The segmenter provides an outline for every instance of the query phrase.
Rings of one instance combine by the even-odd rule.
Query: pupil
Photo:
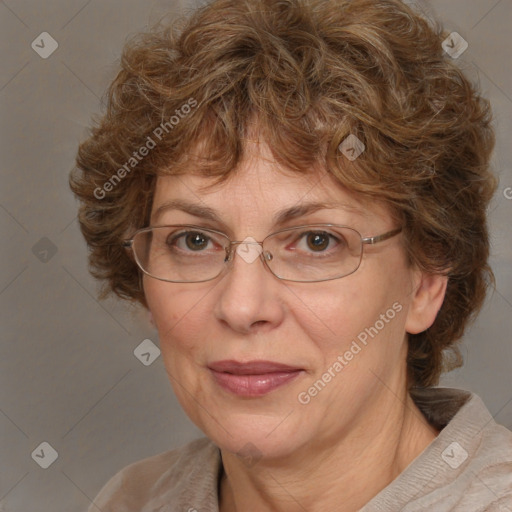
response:
[[[199,234],[193,234],[195,235],[190,235],[186,237],[186,241],[187,247],[193,250],[201,249],[202,248],[206,245],[206,241],[205,237]]]
[[[324,235],[320,234],[310,234],[307,239],[308,243],[309,246],[314,249],[325,249],[328,245],[328,239],[329,238]]]

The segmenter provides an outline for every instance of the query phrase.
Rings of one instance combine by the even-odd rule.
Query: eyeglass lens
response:
[[[174,282],[199,282],[209,280],[218,276],[226,266],[226,255],[233,249],[249,263],[258,258],[245,258],[243,253],[248,254],[251,247],[261,247],[242,243],[232,246],[228,236],[213,231],[191,226],[163,226],[150,228],[138,232],[134,238],[133,247],[138,264],[148,274],[158,279]],[[263,242],[263,260],[273,274],[282,279],[301,282],[326,280],[350,274],[358,268],[361,258],[362,248],[361,235],[349,227],[312,225],[286,229],[268,236]]]

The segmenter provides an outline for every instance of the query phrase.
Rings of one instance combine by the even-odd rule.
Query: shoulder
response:
[[[387,510],[400,510],[404,512],[417,512],[427,510],[439,512],[496,512],[507,509],[512,500],[512,432],[496,422],[479,397],[466,391],[446,388],[432,388],[415,393],[414,399],[429,422],[441,431],[437,437],[402,473],[363,508],[364,512],[381,512]]]
[[[483,502],[489,503],[489,511],[500,510],[506,510],[512,503],[512,432],[506,428],[492,421],[481,431],[481,436],[477,436],[479,443],[471,457],[468,457],[467,466],[462,473],[467,476],[466,495],[462,501],[469,504],[473,500],[479,499]]]
[[[200,438],[178,449],[167,451],[135,462],[123,468],[106,483],[94,500],[90,507],[88,512],[96,512],[99,508],[103,512],[141,512],[147,510],[153,510],[160,501],[175,504],[181,500],[190,502],[193,496],[197,500],[212,499],[211,493],[216,491],[216,480],[220,462],[220,456],[218,448],[207,438]]]
[[[480,398],[472,393],[468,393],[467,400],[461,405],[431,447],[439,450],[436,457],[437,473],[435,480],[437,484],[431,495],[435,504],[439,498],[441,502],[453,502],[453,511],[489,511],[500,510],[499,506],[512,503],[512,432],[496,422]],[[439,391],[439,395],[445,393],[455,399],[460,398],[464,391],[445,389]]]
[[[512,501],[512,432],[504,427],[497,424],[493,421],[471,439],[462,438],[460,443],[453,438],[440,454],[444,468],[439,471],[440,476],[444,474],[442,481],[438,481],[438,488],[432,492],[432,497],[441,501],[453,501],[453,508],[448,509],[457,512],[496,512],[508,509]]]

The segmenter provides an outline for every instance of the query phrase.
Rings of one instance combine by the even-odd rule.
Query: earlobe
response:
[[[448,276],[437,274],[429,274],[421,272],[415,283],[412,293],[413,295],[407,315],[405,327],[407,332],[411,334],[416,334],[424,331],[430,327],[434,322],[438,312],[442,305],[445,296],[448,279]]]

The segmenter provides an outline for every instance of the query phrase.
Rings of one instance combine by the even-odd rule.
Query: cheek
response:
[[[162,350],[166,352],[178,352],[182,350],[193,351],[195,339],[208,320],[208,316],[204,308],[206,302],[205,297],[209,291],[196,289],[186,288],[178,284],[161,282],[149,278],[144,287],[147,301],[156,327],[158,331]]]
[[[338,281],[333,281],[315,289],[295,290],[296,300],[295,318],[308,338],[314,344],[317,361],[322,366],[329,365],[341,354],[352,348],[358,354],[357,358],[361,363],[379,360],[389,350],[394,352],[401,350],[404,337],[405,312],[407,308],[407,291],[402,279],[397,278],[391,267],[389,274],[370,272],[355,274]],[[357,342],[361,349],[357,348],[352,342]]]
[[[299,297],[301,302],[305,307],[300,309],[296,317],[301,325],[304,332],[308,333],[309,338],[316,341],[322,351],[339,348],[345,338],[356,328],[361,316],[361,312],[358,306],[361,299],[361,294],[359,290],[346,287],[342,290],[334,280],[331,285],[321,291],[311,290]]]
[[[378,306],[375,302],[375,297],[368,293],[367,288],[359,280],[347,277],[342,280],[326,282],[321,286],[306,288],[297,288],[293,290],[294,295],[293,308],[294,318],[308,336],[323,348],[338,348],[341,342],[366,325],[367,321],[375,316]]]
[[[163,360],[172,386],[178,400],[190,418],[198,424],[199,416],[195,406],[196,402],[190,400],[191,394],[197,400],[202,400],[204,393],[204,376],[197,368],[204,362],[205,354],[201,333],[205,333],[208,317],[205,308],[207,291],[202,292],[197,289],[185,288],[178,284],[161,282],[154,280],[148,281],[144,287],[149,308],[152,313],[154,322],[158,332]]]

